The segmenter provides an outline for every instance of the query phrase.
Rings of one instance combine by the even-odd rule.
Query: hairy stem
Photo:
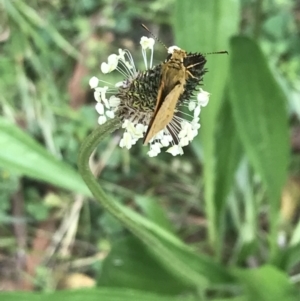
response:
[[[79,151],[78,164],[79,171],[83,179],[97,201],[110,213],[129,230],[143,242],[144,242],[166,268],[187,284],[204,288],[206,281],[204,277],[189,267],[170,250],[170,247],[175,248],[169,243],[163,244],[161,239],[158,238],[137,221],[132,219],[126,211],[116,202],[105,194],[92,173],[89,166],[89,159],[93,151],[102,140],[109,134],[120,127],[120,121],[117,119],[113,119],[94,130],[84,141]]]

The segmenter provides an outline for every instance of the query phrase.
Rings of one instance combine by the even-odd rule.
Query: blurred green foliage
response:
[[[4,267],[0,273],[0,282],[18,283],[16,276],[8,277],[6,271],[13,275],[21,270],[24,278],[35,284],[28,287],[52,293],[0,294],[1,300],[48,300],[69,298],[73,300],[173,300],[175,296],[179,300],[299,300],[300,224],[299,220],[300,174],[300,138],[289,140],[289,131],[299,132],[300,108],[300,2],[284,0],[256,0],[146,1],[130,0],[42,1],[0,0],[0,192],[0,265]],[[78,173],[76,165],[79,147],[98,122],[88,83],[89,77],[100,74],[99,65],[111,53],[116,53],[118,48],[129,48],[138,66],[143,66],[138,41],[145,34],[139,23],[144,23],[167,45],[175,44],[189,51],[208,52],[228,49],[229,56],[207,56],[209,71],[204,80],[205,89],[212,94],[210,102],[201,114],[201,134],[181,158],[162,154],[155,158],[148,158],[144,146],[137,145],[129,151],[118,148],[119,133],[107,137],[96,150],[92,162],[93,169],[99,176],[99,183],[140,230],[141,236],[134,236],[94,201],[88,189]],[[97,288],[81,292],[54,292],[61,278],[74,271],[84,272],[97,280]],[[33,274],[13,256],[42,254]],[[156,45],[155,64],[163,61],[166,55],[162,45]],[[47,243],[42,250],[37,247],[39,229],[44,232]],[[148,237],[159,244],[158,252]],[[14,283],[14,291],[23,288]],[[108,75],[105,80],[113,79],[114,75]]]

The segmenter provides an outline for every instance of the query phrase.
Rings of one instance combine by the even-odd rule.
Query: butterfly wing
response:
[[[180,96],[183,92],[184,90],[184,86],[182,83],[178,83],[170,92],[166,97],[165,99],[158,110],[154,113],[154,116],[151,121],[148,127],[148,129],[145,135],[144,141],[144,145],[148,143],[154,136],[168,125],[171,121],[173,117],[177,102]]]

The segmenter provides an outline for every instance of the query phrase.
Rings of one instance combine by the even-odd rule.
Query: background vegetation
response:
[[[0,284],[2,291],[36,291],[40,293],[0,292],[1,300],[83,300],[175,300],[272,300],[299,300],[300,262],[300,232],[299,211],[300,189],[299,172],[300,160],[300,2],[284,0],[252,0],[150,1],[128,0],[43,1],[0,0],[0,167]],[[175,44],[189,51],[204,52],[228,50],[230,56],[208,55],[207,72],[204,81],[205,89],[212,94],[209,104],[201,113],[201,133],[181,158],[162,153],[156,158],[147,158],[145,146],[137,145],[129,151],[118,148],[120,133],[114,133],[99,145],[90,163],[103,189],[139,227],[141,235],[134,235],[95,201],[78,173],[76,164],[79,148],[85,137],[96,127],[97,119],[93,97],[88,85],[89,77],[100,76],[99,64],[119,48],[128,48],[142,68],[139,38],[147,33],[139,26],[143,22],[167,45]],[[155,44],[155,62],[159,63],[166,58],[164,47]],[[94,287],[85,290],[67,291],[67,288]]]

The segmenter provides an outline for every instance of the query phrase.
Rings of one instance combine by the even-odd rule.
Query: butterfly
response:
[[[187,54],[187,52],[176,47],[161,67],[161,77],[154,111],[146,132],[143,143],[147,144],[152,138],[169,124],[173,118],[177,104],[180,99],[188,99],[201,80],[206,70],[204,67],[206,60],[202,54]]]
[[[161,67],[161,74],[159,87],[154,111],[143,140],[143,144],[145,145],[171,122],[175,113],[176,107],[179,101],[188,100],[193,94],[196,88],[202,80],[203,76],[208,70],[204,68],[206,61],[205,55],[198,53],[188,53],[184,50],[177,47],[170,47],[169,49],[155,36],[151,32],[145,25],[141,24],[144,29],[145,29],[170,52],[166,60]],[[217,52],[206,53],[208,54],[214,54],[229,53],[226,51],[221,51]]]

